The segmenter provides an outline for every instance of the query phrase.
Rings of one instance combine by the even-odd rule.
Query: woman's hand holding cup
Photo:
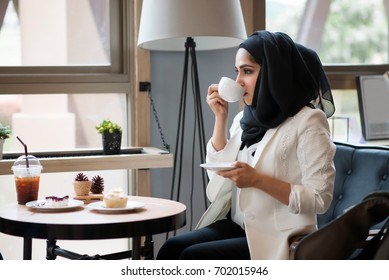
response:
[[[215,117],[227,118],[228,112],[228,103],[220,97],[218,90],[218,84],[213,84],[208,87],[207,99],[207,103],[215,115]]]

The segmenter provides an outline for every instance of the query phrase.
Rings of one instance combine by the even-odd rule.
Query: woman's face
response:
[[[236,82],[238,82],[245,90],[244,97],[243,95],[244,100],[247,105],[251,105],[253,98],[257,79],[261,68],[259,64],[255,62],[252,56],[243,48],[239,48],[236,55],[235,67],[237,74]]]

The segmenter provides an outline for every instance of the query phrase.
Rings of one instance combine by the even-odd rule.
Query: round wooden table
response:
[[[128,201],[136,201],[145,203],[144,207],[130,212],[120,213],[103,213],[90,209],[85,205],[63,212],[44,212],[13,203],[0,208],[0,232],[7,234],[24,238],[23,259],[31,259],[32,251],[32,239],[35,238],[47,240],[55,245],[56,240],[84,240],[101,239],[132,238],[132,259],[140,259],[141,253],[141,237],[170,231],[178,229],[185,225],[186,221],[186,205],[175,201],[164,199],[148,197],[130,196]]]

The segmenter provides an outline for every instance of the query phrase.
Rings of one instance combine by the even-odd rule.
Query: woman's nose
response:
[[[243,80],[242,82],[242,78],[241,80],[239,75],[240,74],[238,74],[235,81],[243,87],[244,85]]]

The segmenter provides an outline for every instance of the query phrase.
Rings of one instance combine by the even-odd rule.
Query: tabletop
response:
[[[0,208],[0,232],[11,235],[25,237],[25,246],[30,247],[30,240],[33,238],[53,240],[62,239],[70,240],[105,239],[138,237],[166,232],[177,229],[185,225],[186,221],[186,206],[179,202],[160,198],[133,196],[129,196],[129,201],[134,201],[144,203],[144,207],[129,212],[119,213],[103,213],[89,209],[86,204],[70,211],[58,212],[59,211],[47,212],[38,211],[16,203],[9,204]]]

